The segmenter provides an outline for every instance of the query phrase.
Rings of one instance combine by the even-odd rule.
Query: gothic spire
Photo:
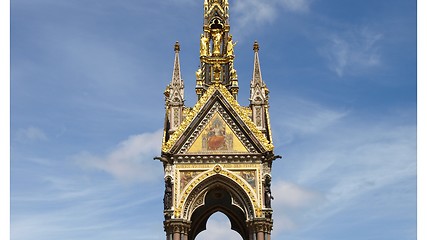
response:
[[[253,75],[251,83],[252,85],[255,84],[260,84],[260,85],[264,84],[261,73],[259,58],[259,54],[258,53],[259,49],[259,45],[257,41],[256,40],[253,47],[254,53],[254,64]]]
[[[200,67],[196,72],[196,92],[199,97],[203,94],[210,85],[217,84],[225,85],[235,98],[237,98],[238,86],[237,72],[234,68],[234,46],[236,45],[230,33],[229,16],[229,5],[228,0],[204,0],[204,19],[203,32],[200,37]]]
[[[181,77],[181,72],[180,67],[179,56],[180,46],[177,41],[174,46],[175,55],[173,71],[171,83],[167,87],[164,94],[165,94],[166,107],[167,111],[166,121],[165,125],[168,130],[168,134],[173,133],[179,126],[181,122],[183,117],[184,99],[184,83]]]
[[[269,125],[268,118],[268,95],[269,91],[266,86],[262,78],[259,57],[258,53],[259,51],[259,45],[256,40],[253,47],[254,53],[254,63],[253,76],[251,81],[250,90],[250,106],[252,110],[252,118],[254,122],[258,129],[262,131],[266,131]]]
[[[254,53],[254,63],[253,76],[251,81],[250,96],[250,100],[251,104],[266,104],[268,99],[268,90],[262,78],[259,56],[258,51],[259,53],[259,45],[257,41],[256,40],[253,47]]]
[[[176,42],[174,47],[175,55],[173,71],[172,78],[171,82],[168,87],[169,93],[169,98],[168,100],[169,104],[178,105],[183,105],[184,101],[184,83],[181,77],[180,63],[179,59],[179,55],[180,47],[179,42]]]

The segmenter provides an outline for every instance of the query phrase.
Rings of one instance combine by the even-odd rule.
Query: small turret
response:
[[[174,132],[179,126],[182,121],[183,116],[184,98],[184,82],[181,76],[179,57],[180,46],[178,42],[176,42],[174,48],[175,53],[175,57],[172,78],[171,83],[167,87],[165,91],[165,97],[167,112],[167,124],[169,127],[169,133]]]
[[[267,122],[266,114],[268,107],[268,95],[269,91],[266,86],[262,78],[260,65],[258,51],[259,53],[259,45],[256,40],[253,47],[254,53],[254,63],[253,76],[251,81],[250,92],[250,106],[252,110],[253,115],[252,116],[254,122],[258,129],[265,131],[268,123]]]

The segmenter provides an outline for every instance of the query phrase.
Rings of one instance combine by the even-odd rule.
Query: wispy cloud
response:
[[[380,192],[388,192],[388,202],[391,207],[401,207],[401,191],[395,190],[396,186],[406,181],[413,181],[416,175],[416,126],[414,122],[406,121],[413,111],[409,109],[405,111],[397,109],[393,110],[374,120],[362,116],[356,108],[344,108],[322,103],[305,98],[285,94],[277,103],[282,111],[272,106],[271,113],[276,147],[275,153],[284,155],[284,159],[277,160],[273,167],[273,175],[274,179],[272,189],[275,198],[272,203],[274,210],[275,230],[273,234],[280,237],[283,232],[288,233],[306,231],[310,228],[318,226],[343,212],[360,207],[358,199],[371,195],[380,195]],[[384,212],[380,210],[368,213],[373,217],[381,217]]]
[[[235,1],[232,7],[233,11],[237,15],[233,18],[237,19],[237,29],[249,29],[249,26],[254,27],[255,25],[259,25],[271,22],[275,20],[280,10],[298,13],[305,13],[309,11],[310,7],[311,1],[307,0],[250,0],[246,1]]]
[[[274,199],[273,204],[275,214],[275,231],[279,232],[292,230],[298,227],[298,224],[294,215],[295,213],[300,214],[305,211],[307,211],[323,201],[323,196],[319,193],[309,189],[305,188],[294,183],[289,182],[282,180],[274,182],[273,186],[274,192]]]
[[[288,131],[299,137],[298,142],[290,141],[285,145],[289,148],[285,157],[286,164],[292,163],[292,171],[284,173],[280,170],[285,168],[283,160],[277,161],[273,170],[285,174],[287,179],[294,179],[290,182],[281,180],[282,175],[274,175],[277,184],[273,185],[273,193],[279,197],[272,202],[276,213],[275,221],[279,222],[276,234],[299,227],[314,226],[320,224],[327,219],[347,209],[358,207],[357,199],[367,195],[385,191],[389,192],[389,203],[394,206],[400,205],[400,192],[393,190],[395,186],[416,176],[416,125],[409,123],[404,124],[398,119],[404,119],[406,116],[385,116],[383,120],[374,122],[369,119],[358,119],[356,112],[347,112],[343,114],[332,114],[343,117],[329,118],[317,127],[305,129],[291,123],[301,118],[296,110],[283,118],[285,128],[280,128],[276,135]],[[306,106],[315,106],[316,114],[321,116],[332,111],[326,107],[308,102]],[[371,216],[380,216],[383,212],[370,212]],[[303,112],[307,112],[308,116],[312,115],[308,109],[304,107]],[[284,140],[278,140],[275,145],[282,144]],[[308,138],[306,133],[310,133]]]
[[[278,4],[280,4],[287,10],[295,12],[305,12],[309,11],[311,1],[307,0],[277,0]]]
[[[298,208],[304,207],[312,204],[312,201],[316,200],[319,196],[319,194],[307,189],[302,188],[302,187],[290,182],[281,180],[274,184],[275,193],[274,196],[274,202],[275,206],[279,207]]]
[[[55,178],[51,177],[45,186],[31,185],[37,189],[38,196],[34,196],[27,193],[23,196],[12,196],[13,215],[11,219],[11,227],[12,239],[16,240],[33,239],[52,239],[56,238],[69,239],[121,239],[125,238],[134,239],[138,236],[144,235],[151,239],[162,239],[161,218],[156,221],[143,221],[151,215],[151,210],[141,209],[145,205],[149,205],[157,211],[161,211],[161,204],[157,203],[161,197],[157,190],[146,188],[124,188],[119,186],[111,181],[97,182],[96,188],[86,179],[64,176],[56,176]]]
[[[132,136],[118,144],[116,148],[108,153],[104,156],[99,156],[88,153],[82,153],[75,157],[76,160],[81,166],[106,172],[121,181],[128,182],[144,182],[152,180],[154,176],[158,176],[154,174],[154,169],[158,169],[154,163],[153,158],[156,154],[159,154],[162,134],[162,131],[158,131],[153,133],[146,133]]]
[[[286,109],[286,111],[282,111],[277,108],[277,109],[273,106],[271,111],[272,117],[282,120],[278,121],[273,121],[275,131],[280,133],[274,134],[274,137],[278,139],[278,141],[284,144],[290,143],[297,137],[305,136],[318,133],[340,121],[347,116],[351,112],[347,110],[334,109],[328,106],[321,105],[321,104],[298,97],[292,96],[284,96],[280,99],[280,103],[274,106],[280,106],[280,109]]]
[[[327,41],[324,47],[319,48],[319,52],[327,61],[328,67],[338,75],[341,77],[345,74],[357,74],[362,71],[375,67],[381,64],[381,59],[380,44],[384,34],[377,32],[365,27],[366,28],[356,29],[341,33],[333,33],[327,36]]]
[[[45,133],[42,129],[35,127],[31,126],[27,128],[22,128],[17,130],[15,135],[15,139],[18,141],[24,142],[43,141],[48,139],[46,134]]]
[[[162,190],[144,183],[137,186],[121,184],[114,179],[91,172],[90,174],[75,166],[72,162],[64,160],[60,161],[45,158],[42,162],[29,159],[31,166],[31,171],[25,171],[26,178],[16,177],[11,180],[16,184],[11,194],[11,239],[17,240],[32,239],[106,239],[141,239],[135,236],[146,236],[142,239],[162,239],[161,216],[153,217],[153,212],[162,212],[161,195]],[[24,163],[27,159],[21,159],[19,167],[15,166],[14,172],[26,170]],[[162,186],[161,179],[161,167],[156,170],[160,177],[154,186]],[[154,162],[150,158],[145,161]],[[144,221],[149,218],[152,221]],[[146,208],[147,204],[151,208]]]

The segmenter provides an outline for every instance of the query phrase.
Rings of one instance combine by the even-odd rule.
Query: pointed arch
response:
[[[255,218],[255,207],[251,198],[253,198],[244,188],[231,178],[220,174],[215,174],[208,177],[199,183],[194,187],[184,203],[183,210],[183,218],[191,221],[191,225],[189,235],[189,240],[194,239],[201,231],[205,230],[207,221],[212,214],[219,211],[226,215],[229,219],[231,223],[231,228],[240,234],[243,239],[248,239],[249,233],[248,227],[246,223],[249,220]]]
[[[206,225],[207,229],[201,232],[196,236],[195,240],[204,240],[208,238],[212,239],[214,235],[214,239],[223,240],[225,239],[242,240],[242,237],[235,231],[231,229],[231,223],[229,219],[226,215],[219,211],[214,213],[209,217],[209,218]]]

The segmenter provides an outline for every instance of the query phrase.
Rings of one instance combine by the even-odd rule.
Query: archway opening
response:
[[[220,212],[225,215],[228,219],[230,224],[230,228],[236,232],[242,237],[238,239],[248,239],[248,230],[246,224],[246,219],[245,214],[242,209],[232,204],[232,198],[230,192],[223,186],[219,184],[210,189],[207,193],[205,197],[205,204],[199,207],[192,213],[191,220],[191,227],[189,233],[189,239],[194,240],[202,231],[206,230],[207,222],[211,215],[215,213]]]
[[[206,230],[205,230],[198,234],[195,240],[226,240],[224,239],[231,240],[242,240],[242,238],[239,233],[231,229],[231,225],[230,221],[226,215],[220,212],[216,212],[210,216],[206,225]]]

